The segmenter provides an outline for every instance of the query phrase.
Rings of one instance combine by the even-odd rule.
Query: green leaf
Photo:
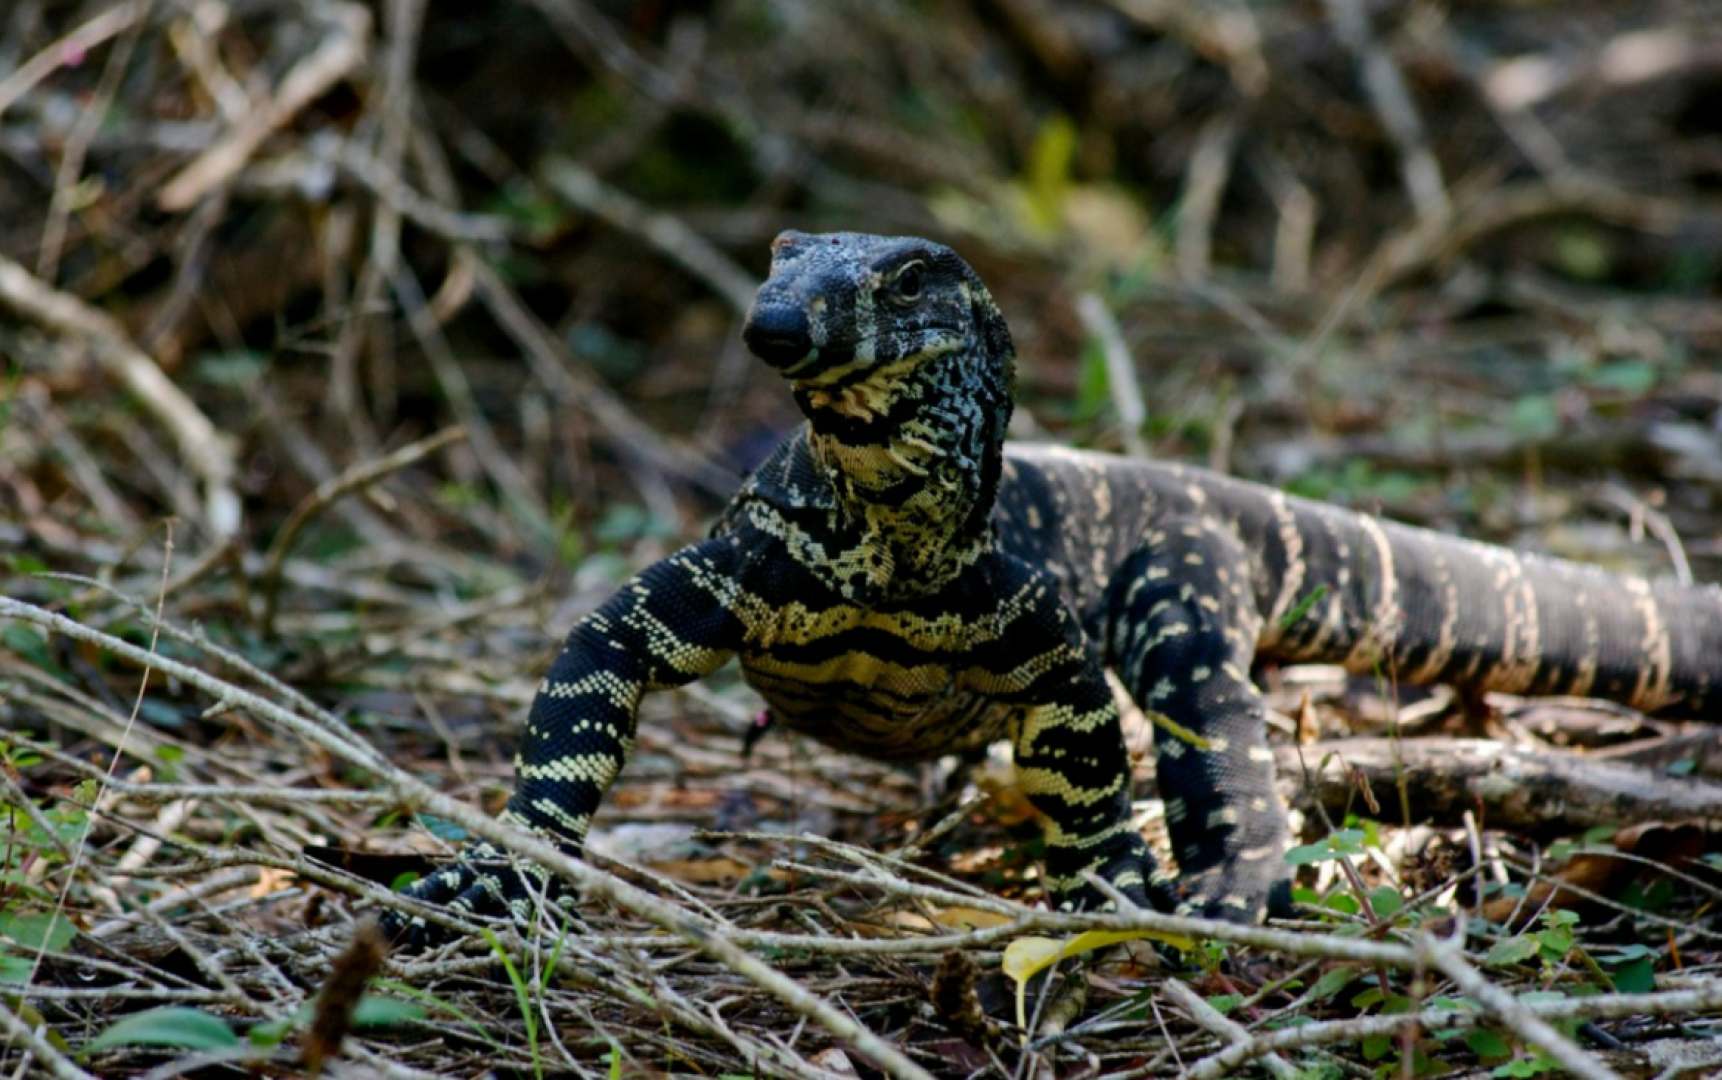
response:
[[[1376,916],[1383,919],[1391,918],[1404,909],[1404,899],[1396,888],[1384,885],[1372,890],[1370,894],[1370,905]]]
[[[1361,907],[1356,897],[1346,892],[1337,892],[1325,899],[1321,906],[1336,913],[1349,916],[1355,916],[1361,913]]]
[[[231,389],[245,389],[255,384],[268,366],[268,357],[259,351],[242,349],[229,352],[206,353],[196,358],[191,371],[193,377],[210,386]]]
[[[40,631],[34,627],[14,622],[0,629],[0,645],[16,653],[34,667],[59,675],[60,669],[54,664],[49,650],[45,631]]]
[[[1216,1011],[1223,1015],[1229,1013],[1243,1001],[1243,995],[1233,993],[1212,996],[1206,999],[1207,1003]]]
[[[140,716],[152,726],[170,730],[185,727],[186,715],[180,708],[170,702],[154,698],[146,698],[139,705]]]
[[[373,994],[365,994],[356,1007],[352,1022],[354,1027],[383,1026],[423,1018],[426,1014],[425,1008],[417,1003]]]
[[[1308,865],[1347,856],[1358,856],[1364,854],[1363,841],[1366,833],[1357,829],[1340,829],[1314,844],[1298,846],[1288,851],[1285,857],[1287,863],[1293,866]]]
[[[1328,589],[1327,585],[1319,585],[1303,598],[1278,621],[1282,630],[1288,629],[1304,616],[1316,604],[1326,596]]]
[[[265,1049],[270,1049],[280,1044],[294,1029],[310,1024],[315,1014],[315,1001],[308,1000],[303,1002],[293,1014],[277,1020],[261,1022],[251,1027],[247,1034],[248,1041],[254,1046]]]
[[[1054,114],[1041,124],[1030,151],[1025,187],[1031,226],[1048,234],[1056,229],[1060,221],[1079,139],[1078,129],[1066,116]]]
[[[447,819],[428,814],[418,814],[418,822],[436,838],[452,843],[463,843],[471,839],[469,833],[461,826]]]
[[[1372,1035],[1364,1038],[1361,1044],[1362,1054],[1366,1061],[1374,1062],[1380,1060],[1392,1051],[1396,1042],[1395,1037],[1390,1035]]]
[[[1547,438],[1557,433],[1561,427],[1560,413],[1555,396],[1551,394],[1529,394],[1516,400],[1512,408],[1509,425],[1513,432],[1522,437],[1530,439]]]
[[[1622,360],[1605,364],[1581,375],[1582,380],[1595,388],[1617,390],[1632,394],[1645,394],[1656,386],[1660,373],[1659,365],[1643,360]]]
[[[1539,944],[1544,958],[1552,962],[1558,961],[1566,956],[1573,946],[1574,936],[1570,929],[1564,927],[1539,931],[1533,935]]]
[[[241,1039],[224,1020],[198,1009],[176,1006],[153,1009],[127,1017],[111,1025],[84,1046],[80,1056],[86,1056],[97,1051],[123,1045],[154,1045],[189,1050],[223,1050],[241,1046]]]
[[[0,952],[0,983],[27,983],[34,973],[34,964],[30,958]]]
[[[1569,277],[1588,282],[1600,282],[1607,278],[1616,262],[1615,249],[1608,236],[1599,229],[1585,225],[1571,225],[1555,234],[1554,259],[1558,271]]]
[[[1311,1000],[1322,1001],[1332,998],[1356,980],[1359,973],[1357,968],[1343,966],[1330,969],[1322,974],[1310,989],[1308,995]]]
[[[1616,964],[1642,959],[1653,959],[1658,955],[1658,951],[1651,946],[1640,943],[1630,943],[1614,947],[1606,957],[1601,958],[1601,962]]]
[[[1467,1047],[1480,1058],[1506,1058],[1512,1055],[1512,1047],[1497,1032],[1477,1027],[1465,1034],[1464,1040]]]
[[[1415,1003],[1408,997],[1402,994],[1393,994],[1384,999],[1381,1010],[1381,1015],[1404,1015],[1415,1010]]]
[[[33,951],[45,948],[51,951],[61,951],[77,936],[76,926],[63,916],[47,911],[0,914],[0,935],[12,939],[21,949]]]
[[[1525,962],[1538,954],[1541,946],[1538,941],[1528,935],[1518,935],[1496,942],[1484,959],[1484,967],[1502,967]]]
[[[1624,994],[1649,993],[1655,990],[1655,965],[1653,959],[1645,957],[1632,960],[1620,966],[1610,974],[1610,981],[1615,992]]]

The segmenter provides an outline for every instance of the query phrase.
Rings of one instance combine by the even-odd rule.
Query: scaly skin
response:
[[[1045,447],[1005,445],[1014,364],[1009,329],[979,277],[949,248],[914,238],[789,233],[773,243],[774,263],[743,328],[748,347],[786,378],[806,420],[738,492],[712,536],[647,569],[574,629],[535,699],[517,758],[518,784],[503,817],[577,849],[606,790],[627,762],[641,695],[701,678],[734,656],[779,723],[837,747],[883,759],[917,760],[1009,739],[1023,788],[1045,820],[1050,898],[1067,907],[1100,902],[1079,875],[1091,870],[1136,903],[1250,920],[1287,904],[1286,818],[1274,795],[1260,693],[1248,676],[1256,657],[1337,662],[1364,673],[1390,664],[1402,682],[1456,680],[1484,690],[1603,696],[1643,709],[1722,719],[1711,672],[1722,653],[1722,593],[1648,583],[1387,523],[1198,470]],[[1174,885],[1128,825],[1131,774],[1106,668],[1114,670],[1139,704],[1198,735],[1197,744],[1156,731],[1157,774],[1180,873]],[[407,891],[423,901],[524,916],[544,880],[541,868],[514,870],[483,843]]]

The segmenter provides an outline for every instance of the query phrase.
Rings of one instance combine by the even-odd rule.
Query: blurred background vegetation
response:
[[[963,250],[997,291],[1018,338],[1024,382],[1018,433],[1180,458],[1501,540],[1560,524],[1621,521],[1623,502],[1667,510],[1694,557],[1713,559],[1722,310],[1712,303],[1722,271],[1722,11],[1708,4],[1032,0],[422,3],[18,0],[0,23],[0,251],[40,289],[79,299],[168,374],[222,437],[244,523],[213,523],[195,485],[211,468],[92,344],[4,290],[0,342],[10,373],[0,494],[15,551],[97,534],[125,544],[162,515],[179,515],[181,551],[198,551],[235,529],[265,547],[291,507],[335,473],[458,422],[467,438],[387,483],[392,508],[346,499],[300,539],[326,554],[448,546],[477,561],[533,568],[644,538],[686,537],[795,416],[781,387],[737,345],[736,321],[782,227],[930,234]]]

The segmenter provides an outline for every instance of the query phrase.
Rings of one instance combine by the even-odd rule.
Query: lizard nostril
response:
[[[781,304],[756,305],[750,313],[743,331],[743,339],[750,350],[773,367],[782,368],[806,356],[813,347],[810,324],[805,312],[799,305]]]

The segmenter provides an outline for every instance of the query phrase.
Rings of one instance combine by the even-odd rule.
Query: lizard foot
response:
[[[511,917],[517,924],[529,924],[541,899],[568,910],[574,899],[572,891],[559,888],[544,868],[511,856],[488,842],[478,841],[464,849],[455,861],[403,888],[401,894],[418,901],[444,907],[457,914],[485,918]],[[420,917],[392,909],[380,914],[380,923],[386,935],[399,946],[419,949],[448,938],[448,931]]]
[[[1049,858],[1047,871],[1055,905],[1059,911],[1112,911],[1116,906],[1111,899],[1082,878],[1082,871],[1090,871],[1137,907],[1168,912],[1174,909],[1176,900],[1170,881],[1160,870],[1145,841],[1135,832],[1121,832],[1096,852],[1069,851],[1065,859]]]

